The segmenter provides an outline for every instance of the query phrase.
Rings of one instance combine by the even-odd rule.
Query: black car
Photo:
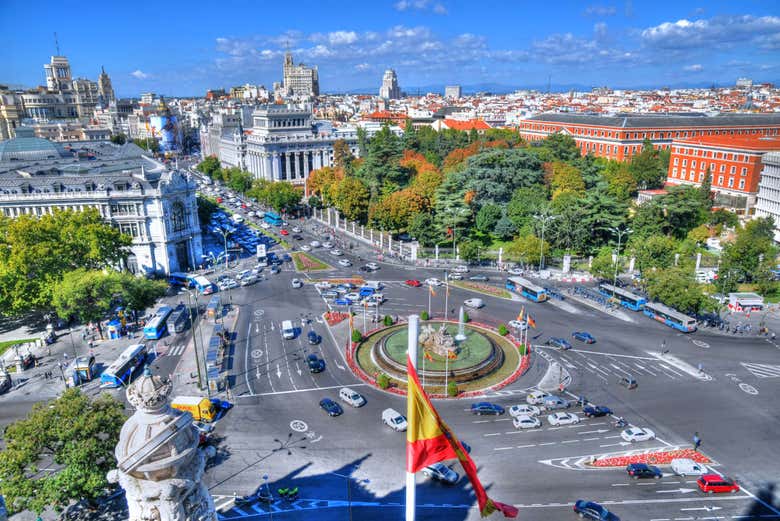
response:
[[[626,468],[628,475],[634,479],[646,478],[659,479],[662,477],[663,473],[658,467],[641,463],[630,463]]]
[[[489,281],[489,277],[485,275],[475,275],[468,278],[472,281],[485,282]]]
[[[307,364],[311,373],[319,373],[325,370],[325,364],[324,360],[320,358],[315,354],[310,354],[307,358]]]
[[[612,410],[607,407],[603,406],[585,406],[582,411],[585,416],[590,417],[600,417],[612,414]]]
[[[334,417],[341,415],[343,411],[341,407],[338,403],[334,401],[329,398],[323,398],[319,403],[319,405],[329,416]]]
[[[586,518],[599,521],[620,521],[619,517],[607,510],[607,508],[595,502],[580,499],[576,501],[573,507],[574,512],[578,514],[580,518]]]
[[[499,405],[488,402],[478,402],[471,405],[471,410],[472,414],[479,415],[489,414],[494,415],[502,415],[505,411],[503,407]]]
[[[318,335],[314,330],[308,332],[307,338],[310,345],[316,345],[320,343],[322,338],[319,334]]]
[[[297,241],[303,240],[303,236],[299,234],[295,234],[291,237],[295,240],[299,240]]]

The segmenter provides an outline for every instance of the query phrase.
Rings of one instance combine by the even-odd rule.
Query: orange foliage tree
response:
[[[332,204],[333,200],[333,189],[340,180],[344,178],[344,174],[343,170],[338,169],[331,167],[325,167],[311,171],[306,182],[308,191],[310,195],[317,195],[327,204]]]

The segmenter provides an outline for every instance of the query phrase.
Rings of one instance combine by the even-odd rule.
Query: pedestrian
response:
[[[699,436],[699,432],[695,432],[693,438],[694,451],[698,452],[699,447],[700,447],[702,442]]]

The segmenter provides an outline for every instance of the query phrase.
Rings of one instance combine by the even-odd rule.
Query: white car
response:
[[[522,275],[524,271],[519,268],[512,268],[508,270],[508,273],[511,275]]]
[[[338,262],[339,265],[345,267],[351,267],[352,265],[352,263],[347,259],[340,259]]]
[[[297,288],[302,288],[303,284],[303,283],[300,279],[294,278],[291,282],[293,288],[299,289]]]
[[[527,328],[527,323],[524,321],[522,321],[513,320],[508,322],[509,327],[515,329],[522,331],[525,331]]]
[[[350,292],[352,293],[347,293],[345,296],[346,299],[348,299],[353,302],[358,302],[361,298],[359,294],[355,292]]]
[[[464,305],[467,307],[474,309],[479,309],[483,307],[484,307],[484,303],[482,299],[478,298],[471,298],[464,301]]]
[[[461,280],[463,279],[463,275],[459,273],[451,273],[450,275],[449,273],[447,278],[450,280]]]
[[[406,431],[408,424],[406,418],[397,411],[391,408],[383,410],[381,417],[384,424],[390,427],[397,432],[401,432]]]
[[[549,424],[555,426],[576,424],[580,422],[580,418],[576,414],[572,413],[560,412],[559,412],[548,415],[547,417]]]
[[[292,228],[292,232],[295,233],[299,233],[301,232],[301,228],[297,226],[295,226]]]
[[[650,440],[655,439],[655,434],[652,430],[644,428],[632,427],[621,432],[621,436],[625,441],[630,442],[637,442],[646,441]]]
[[[266,222],[262,222],[260,225],[261,228],[266,229],[270,229],[271,227],[271,225],[270,224]]]
[[[538,407],[531,405],[522,404],[518,404],[510,407],[508,411],[511,416],[516,417],[523,415],[528,415],[535,416],[539,415],[541,411]]]
[[[377,263],[373,262],[370,262],[365,265],[372,270],[379,270],[380,268],[380,267]]]
[[[322,247],[326,249],[331,249],[333,246],[333,244],[327,241],[322,243]]]
[[[325,281],[321,281],[314,284],[317,289],[330,289],[334,286],[329,282]]]
[[[314,240],[314,241],[311,242],[310,245],[312,248],[319,248],[321,245],[319,241]]]
[[[513,418],[513,426],[517,429],[525,429],[538,428],[542,426],[541,422],[538,418],[534,416],[525,415],[521,415]]]
[[[676,458],[671,461],[671,470],[677,475],[684,477],[690,475],[702,475],[708,473],[708,468],[704,465],[687,458]]]
[[[330,251],[331,254],[335,256],[342,256],[343,254],[344,253],[340,250],[338,249],[334,249]]]
[[[533,391],[526,396],[526,402],[531,405],[539,405],[543,403],[544,399],[550,395],[548,393],[541,391]]]
[[[301,250],[305,252],[311,251],[312,249],[309,245],[305,245],[305,244],[300,246]]]
[[[458,273],[465,273],[469,272],[469,268],[467,266],[463,265],[458,265],[453,268],[453,272],[454,271]]]
[[[366,402],[365,398],[361,395],[353,390],[345,387],[339,390],[339,398],[346,403],[353,407],[359,407],[363,406]]]
[[[442,281],[436,278],[429,278],[425,279],[424,284],[431,286],[438,286],[442,285]]]

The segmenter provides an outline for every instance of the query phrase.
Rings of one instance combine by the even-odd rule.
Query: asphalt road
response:
[[[763,519],[780,518],[777,500],[766,487],[778,481],[776,396],[780,388],[780,353],[776,345],[761,339],[725,337],[700,332],[685,336],[635,313],[630,324],[576,303],[574,313],[563,311],[553,303],[515,302],[479,295],[487,306],[470,314],[473,319],[497,325],[515,318],[523,304],[537,321],[533,343],[540,344],[549,336],[569,337],[572,330],[588,329],[598,340],[589,346],[575,342],[574,349],[565,352],[539,347],[534,364],[561,363],[572,377],[567,392],[610,407],[634,425],[654,429],[657,440],[626,445],[608,418],[585,420],[578,425],[555,428],[548,425],[533,431],[515,431],[508,417],[478,418],[468,414],[469,400],[437,402],[438,411],[460,437],[471,444],[481,480],[494,499],[519,505],[523,520],[572,519],[571,505],[578,497],[604,502],[624,520]],[[205,477],[224,519],[265,518],[271,509],[278,519],[348,519],[350,510],[354,519],[400,519],[403,513],[405,436],[383,426],[379,417],[384,408],[406,409],[404,399],[366,386],[349,372],[343,356],[318,316],[329,308],[312,284],[294,290],[289,283],[296,275],[291,266],[255,285],[232,292],[241,309],[231,361],[231,385],[237,405],[217,427],[222,439],[221,451]],[[590,470],[582,467],[585,457],[615,452],[673,446],[688,447],[696,430],[703,439],[702,450],[717,463],[712,468],[737,478],[746,490],[734,495],[708,497],[700,493],[693,479],[670,476],[668,466],[661,481],[634,482],[621,470]],[[480,519],[465,477],[452,487],[430,482],[418,476],[418,519]],[[401,280],[444,275],[425,269],[409,270],[385,264],[367,279],[384,281],[387,300],[380,314],[407,315],[428,309],[427,289],[403,287]],[[278,487],[298,486],[301,498],[294,502],[277,501],[274,505],[233,505],[233,494],[246,495],[265,483],[275,492]],[[339,387],[348,385],[366,396],[368,404],[358,410],[347,406],[339,418],[326,417],[317,404],[322,397],[336,398]],[[537,384],[523,379],[489,399],[506,406],[523,402],[528,389]],[[341,277],[357,274],[358,259],[352,268],[338,268],[335,257],[320,249],[313,254],[335,267],[320,278]],[[327,362],[325,372],[309,374],[304,357],[315,352]],[[281,339],[280,321],[290,319],[301,330],[294,341]],[[453,288],[450,294],[450,309],[476,294]],[[639,381],[639,388],[629,391],[616,382],[629,373]],[[444,313],[444,290],[430,299],[433,313]],[[309,346],[304,335],[312,328],[324,337],[321,345]],[[660,355],[662,340],[670,353]],[[501,286],[503,278],[489,281]]]

